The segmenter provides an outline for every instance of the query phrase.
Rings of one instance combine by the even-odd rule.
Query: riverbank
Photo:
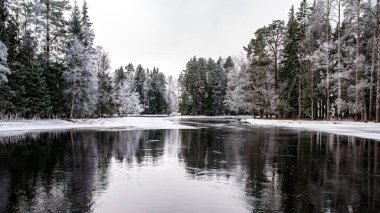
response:
[[[19,134],[24,132],[39,131],[57,130],[80,129],[116,129],[121,130],[144,129],[194,129],[194,127],[183,125],[171,120],[167,117],[126,117],[122,118],[112,118],[90,119],[74,119],[69,121],[65,120],[56,119],[50,120],[25,120],[6,122],[0,122],[0,135],[6,135]]]
[[[57,130],[82,129],[111,130],[133,130],[140,129],[144,130],[153,129],[192,129],[197,128],[189,125],[179,124],[182,120],[185,124],[193,122],[197,123],[202,121],[212,123],[223,123],[226,121],[236,120],[249,125],[264,127],[276,127],[317,131],[370,139],[380,140],[380,123],[367,123],[344,121],[316,121],[294,120],[277,120],[253,119],[249,116],[179,116],[165,117],[159,116],[157,117],[135,117],[113,118],[89,119],[75,119],[70,121],[57,119],[51,120],[25,120],[6,122],[0,122],[0,136],[18,135],[29,132]]]
[[[254,119],[246,119],[242,121],[250,125],[261,126],[267,126],[287,128],[308,130],[324,132],[337,134],[341,135],[352,136],[363,138],[371,139],[380,140],[380,123],[375,123],[371,122],[367,123],[346,121],[317,121],[295,120],[276,120]]]

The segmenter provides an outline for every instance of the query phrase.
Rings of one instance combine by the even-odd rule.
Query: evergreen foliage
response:
[[[198,58],[194,57],[187,62],[186,68],[180,77],[180,85],[182,94],[180,99],[179,110],[182,114],[199,115],[203,114],[212,115],[218,115],[225,114],[225,99],[227,84],[226,70],[223,65],[223,60],[220,58],[217,63],[212,59],[207,60],[203,58]],[[233,65],[229,61],[227,67]]]

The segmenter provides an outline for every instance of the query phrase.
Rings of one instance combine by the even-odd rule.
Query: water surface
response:
[[[89,130],[27,134],[20,137],[0,137],[0,212],[259,212],[266,211],[289,212],[378,212],[380,208],[380,171],[378,166],[380,149],[377,141],[315,132],[308,132],[277,128],[256,128],[226,123],[219,124],[197,123],[197,127],[205,127],[196,130],[102,131]]]

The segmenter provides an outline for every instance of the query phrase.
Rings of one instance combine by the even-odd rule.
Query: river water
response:
[[[239,124],[208,122],[204,123],[192,122],[191,124],[201,128],[188,130],[109,130],[105,131],[87,130],[35,133],[0,138],[0,212],[206,212],[261,212],[265,211],[284,212],[380,212],[380,142],[332,134],[277,128],[252,127]]]

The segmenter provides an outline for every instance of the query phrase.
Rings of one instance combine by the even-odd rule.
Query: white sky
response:
[[[297,8],[302,0],[109,0],[105,1],[97,0],[87,0],[91,20],[93,24],[96,36],[96,44],[101,46],[109,52],[113,69],[132,63],[136,65],[141,64],[146,68],[159,67],[165,74],[177,76],[185,67],[188,60],[195,55],[199,57],[211,57],[216,59],[220,56],[225,57],[238,54],[242,51],[242,47],[247,45],[257,28],[267,25],[276,19],[287,20],[289,10],[292,4]],[[78,0],[78,4],[82,5],[83,0]]]

